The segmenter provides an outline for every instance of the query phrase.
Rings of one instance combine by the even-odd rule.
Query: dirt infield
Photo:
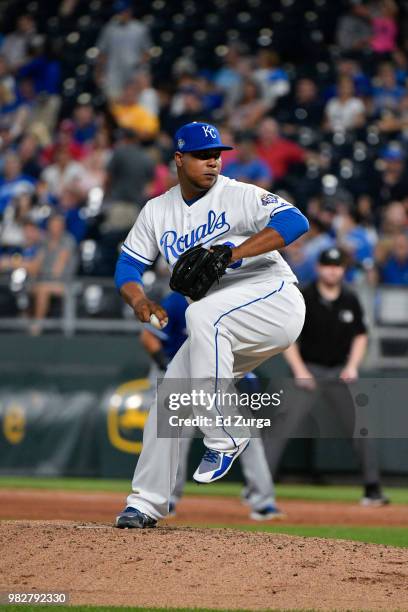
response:
[[[118,530],[111,527],[113,517],[123,504],[123,495],[111,494],[13,490],[0,490],[0,517],[4,519],[0,524],[0,591],[69,592],[71,604],[234,608],[259,609],[263,608],[341,610],[408,610],[408,550],[371,544],[263,533],[251,533],[230,529],[202,529],[195,524],[248,524],[248,510],[237,499],[194,497],[188,498],[179,505],[177,518],[162,523],[159,528],[147,530]],[[287,524],[345,524],[408,525],[407,507],[391,506],[380,510],[361,508],[354,504],[303,502],[288,501],[281,504],[288,514]]]
[[[0,524],[0,591],[21,590],[34,592],[63,591],[70,593],[70,604],[83,604],[249,608],[254,610],[262,608],[404,610],[408,609],[408,550],[367,544],[261,533],[251,533],[228,529],[207,529],[165,526],[157,529],[120,531],[102,524],[76,523],[57,521],[5,521]]]
[[[14,490],[0,489],[0,519],[47,519],[112,522],[113,518],[124,505],[126,496],[116,493],[89,493],[30,490]],[[363,508],[354,503],[291,501],[283,501],[278,504],[287,514],[287,518],[281,522],[293,525],[358,525],[397,526],[408,527],[408,510],[406,506],[396,505],[380,508]],[[187,497],[178,505],[176,518],[171,520],[172,525],[196,525],[213,524],[232,525],[255,524],[248,517],[249,511],[237,498],[207,497]]]

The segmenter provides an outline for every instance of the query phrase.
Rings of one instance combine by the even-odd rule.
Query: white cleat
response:
[[[193,476],[194,480],[199,483],[204,484],[210,483],[219,479],[226,475],[232,466],[233,462],[245,451],[249,443],[249,439],[232,451],[220,451],[208,449],[206,450],[200,463]]]

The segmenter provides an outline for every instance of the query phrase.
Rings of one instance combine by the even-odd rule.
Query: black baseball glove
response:
[[[225,273],[227,267],[231,261],[232,255],[232,251],[230,247],[226,245],[213,245],[210,251],[199,245],[198,245],[188,250],[180,256],[174,267],[170,281],[170,288],[196,301],[204,297],[215,281],[219,282],[220,277]]]

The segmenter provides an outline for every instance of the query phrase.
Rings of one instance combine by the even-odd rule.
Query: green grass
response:
[[[372,526],[368,527],[354,526],[320,525],[322,526],[306,525],[268,525],[264,524],[248,525],[232,525],[220,524],[214,525],[212,524],[207,527],[214,528],[232,528],[241,530],[273,533],[277,533],[307,537],[315,537],[333,539],[342,539],[369,543],[386,545],[396,547],[408,547],[408,530],[404,527],[396,527]]]
[[[119,492],[124,493],[128,492],[130,485],[130,480],[112,479],[70,478],[38,477],[0,476],[0,488],[24,488],[71,491],[104,492]]]
[[[281,499],[287,499],[313,501],[356,502],[360,500],[362,493],[362,489],[360,486],[326,485],[288,485],[277,485],[277,496]],[[400,488],[394,487],[385,489],[385,493],[389,496],[393,504],[408,504],[408,488]]]
[[[110,479],[64,478],[45,478],[10,476],[0,476],[0,488],[29,488],[55,490],[96,492],[113,492],[128,493],[130,485],[130,480]],[[340,486],[283,484],[276,487],[277,497],[281,499],[320,501],[354,502],[358,501],[361,495],[361,488],[357,486]],[[209,486],[200,486],[190,482],[186,486],[185,494],[211,496],[225,496],[230,497],[239,496],[243,486],[238,483],[232,483],[226,482],[214,483]],[[391,488],[386,491],[394,504],[408,504],[408,488]]]

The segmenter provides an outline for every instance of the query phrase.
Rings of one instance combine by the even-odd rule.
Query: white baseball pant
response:
[[[296,340],[302,330],[305,314],[304,298],[294,283],[275,279],[266,282],[264,276],[228,285],[215,291],[189,306],[186,312],[188,337],[168,367],[165,378],[182,379],[201,379],[205,385],[214,380],[229,380],[240,377],[253,370],[267,359],[283,351]],[[179,438],[157,438],[157,402],[151,407],[144,431],[142,451],[137,464],[132,483],[132,492],[127,499],[127,505],[134,507],[155,519],[164,518],[168,512],[168,503],[175,485],[179,454]],[[205,445],[210,449],[225,451],[232,450],[246,439],[226,435],[222,428],[211,427],[208,431],[202,426]],[[194,416],[207,416],[206,407],[199,406],[194,409]]]

